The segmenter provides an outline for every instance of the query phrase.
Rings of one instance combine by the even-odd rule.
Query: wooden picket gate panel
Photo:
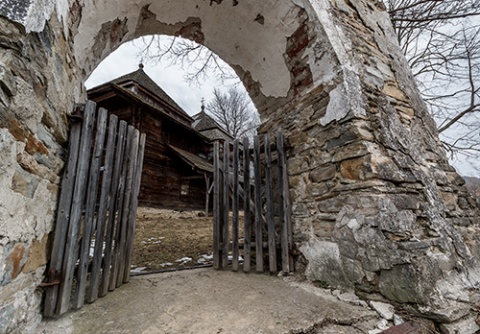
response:
[[[73,122],[70,132],[68,159],[65,168],[61,186],[52,253],[46,282],[47,288],[43,315],[50,317],[60,315],[72,308],[80,308],[86,301],[91,302],[129,281],[131,252],[132,252],[136,214],[146,136],[114,115],[101,107],[97,112],[95,102],[88,101],[85,105],[77,108],[72,118]]]
[[[258,136],[254,136],[253,154],[250,154],[248,137],[244,139],[242,149],[238,140],[232,143],[224,142],[222,146],[219,142],[214,142],[214,195],[213,268],[222,269],[229,267],[229,254],[231,254],[231,266],[233,271],[238,271],[240,266],[240,258],[243,259],[242,271],[250,273],[253,261],[257,272],[265,272],[264,262],[268,262],[268,272],[273,273],[280,271],[288,273],[293,271],[291,213],[288,189],[288,180],[284,147],[284,141],[282,133],[278,132],[275,145],[270,145],[270,138],[268,134],[264,136],[262,146]],[[241,200],[243,204],[243,237],[240,232],[240,222],[239,217]],[[251,173],[252,162],[253,164],[253,180]]]

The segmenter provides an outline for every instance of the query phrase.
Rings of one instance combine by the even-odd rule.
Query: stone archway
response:
[[[46,259],[36,260],[34,254],[46,252],[45,237],[52,229],[60,171],[63,163],[63,145],[67,140],[66,115],[84,95],[83,81],[101,60],[122,43],[142,35],[156,33],[177,34],[206,45],[233,67],[245,84],[264,121],[261,131],[268,132],[283,128],[289,145],[289,169],[295,240],[301,257],[307,260],[306,275],[311,279],[370,293],[379,293],[393,302],[406,303],[414,310],[442,322],[464,321],[475,324],[469,312],[477,297],[474,291],[480,281],[480,273],[477,261],[480,251],[476,238],[478,231],[478,212],[474,202],[467,194],[461,179],[449,165],[438,138],[434,123],[428,114],[398,46],[382,2],[374,0],[347,1],[343,0],[293,0],[279,4],[275,1],[220,0],[162,1],[41,1],[30,0],[12,5],[0,5],[1,21],[0,40],[3,50],[0,60],[1,113],[0,124],[2,166],[0,211],[3,259],[6,264],[1,284],[7,287],[22,286],[19,295],[0,301],[18,320],[11,320],[17,325],[29,314],[37,314],[39,295],[33,292],[34,285],[40,282]],[[36,320],[27,320],[28,326]]]

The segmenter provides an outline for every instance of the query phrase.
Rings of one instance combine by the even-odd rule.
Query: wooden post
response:
[[[118,119],[117,115],[111,114],[109,118],[108,134],[107,141],[101,190],[100,196],[99,209],[97,215],[97,225],[94,249],[94,254],[92,264],[92,269],[90,279],[89,289],[87,295],[87,302],[93,302],[98,298],[100,274],[101,272],[101,264],[104,241],[105,227],[107,210],[110,204],[109,193],[112,180],[113,168],[113,160],[115,149],[115,142],[117,133]]]
[[[220,269],[220,213],[220,170],[219,154],[220,146],[218,141],[214,141],[214,189],[213,206],[214,204],[213,213],[214,222],[213,235],[213,269]]]
[[[226,268],[228,264],[229,238],[229,151],[230,145],[228,141],[225,140],[223,154],[224,152],[223,161],[223,209],[223,221],[222,228],[223,232],[222,241],[222,268]]]
[[[126,246],[127,234],[129,222],[132,197],[133,188],[134,172],[137,161],[138,148],[139,144],[139,131],[132,126],[133,133],[131,139],[130,150],[126,151],[128,155],[128,166],[126,182],[124,203],[121,226],[120,241],[119,254],[118,252],[119,259],[116,276],[116,287],[122,286],[126,262]]]
[[[233,178],[232,211],[232,268],[234,271],[238,271],[239,261],[239,244],[238,239],[239,235],[239,230],[238,226],[239,220],[239,182],[238,178],[239,170],[239,146],[238,139],[234,140],[233,157]]]
[[[289,220],[287,216],[287,208],[288,188],[289,187],[285,188],[285,160],[283,138],[282,133],[279,131],[277,134],[277,146],[278,158],[279,180],[280,208],[281,232],[281,242],[282,264],[282,271],[286,274],[290,272],[289,250],[288,231],[288,224]]]
[[[132,197],[129,215],[127,231],[126,246],[126,251],[125,266],[123,276],[123,283],[129,282],[130,275],[131,257],[132,253],[135,234],[136,216],[138,204],[138,197],[140,189],[144,155],[146,139],[146,136],[143,132],[140,137],[140,141],[137,150],[138,150],[137,157],[135,163],[135,167],[133,180],[132,187]]]
[[[247,137],[245,137],[243,143],[243,162],[243,179],[244,187],[243,191],[244,195],[243,197],[244,205],[244,239],[243,258],[244,256],[243,271],[249,273],[251,265],[251,228],[250,187],[250,166],[249,145],[249,141]]]
[[[112,181],[109,194],[110,201],[108,211],[108,216],[105,240],[105,248],[100,291],[99,296],[104,296],[108,293],[110,280],[112,269],[113,252],[115,229],[115,223],[117,216],[117,211],[120,205],[119,191],[121,187],[120,183],[121,175],[121,169],[123,160],[127,125],[126,121],[120,121],[115,154]]]
[[[209,177],[205,171],[204,174],[204,178],[206,186],[205,205],[205,217],[208,217],[209,215],[209,206],[210,188],[210,175]]]
[[[49,283],[54,283],[53,281],[60,278],[64,255],[72,201],[78,160],[79,156],[80,138],[82,127],[82,123],[78,122],[73,124],[70,130],[69,143],[68,158],[62,180],[55,229],[55,235],[47,277]],[[47,288],[45,299],[44,314],[45,317],[52,317],[55,315],[59,286],[53,285]],[[79,106],[77,110],[84,107]]]
[[[255,230],[256,252],[256,272],[263,272],[264,265],[263,256],[263,236],[262,205],[261,176],[260,147],[259,140],[258,136],[254,136],[254,166],[255,194]]]
[[[266,200],[267,214],[266,214],[268,230],[268,239],[269,261],[269,269],[270,273],[275,273],[277,270],[276,249],[275,230],[275,226],[274,215],[272,186],[271,165],[271,151],[269,135],[265,134],[264,138],[265,156],[266,165],[265,168],[265,178]]]
[[[78,254],[78,239],[82,210],[84,207],[87,182],[91,151],[91,142],[95,116],[96,104],[88,100],[85,107],[79,154],[80,159],[77,165],[77,169],[75,183],[75,187],[72,199],[72,203],[65,250],[62,268],[62,275],[63,279],[60,285],[59,292],[60,296],[58,301],[56,315],[64,314],[70,307],[70,300],[75,266]]]
[[[94,151],[90,161],[90,167],[87,194],[83,230],[80,248],[79,259],[79,263],[77,268],[76,287],[73,303],[74,308],[79,308],[84,305],[87,275],[89,262],[89,257],[92,233],[94,223],[97,195],[98,183],[100,171],[100,165],[103,154],[105,139],[108,111],[101,107],[98,112],[97,121],[97,125],[94,146]]]
[[[124,213],[124,208],[127,204],[125,201],[126,195],[125,197],[128,169],[128,162],[129,154],[133,142],[132,137],[133,139],[134,128],[131,126],[127,126],[127,134],[124,152],[123,155],[122,168],[118,192],[119,196],[118,201],[119,204],[115,224],[115,229],[113,241],[114,242],[112,264],[109,286],[109,291],[113,291],[117,286],[118,269],[120,266],[122,247],[121,242],[123,217]]]

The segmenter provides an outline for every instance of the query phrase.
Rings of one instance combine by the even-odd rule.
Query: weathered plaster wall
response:
[[[56,199],[65,151],[63,147],[67,140],[67,132],[65,112],[73,107],[72,95],[75,90],[70,80],[74,75],[68,46],[63,38],[55,19],[52,19],[42,32],[27,34],[22,26],[0,16],[0,199],[0,333],[20,333],[31,332],[41,319],[40,307],[42,291],[39,287],[43,280],[47,262],[49,235],[52,231],[56,207]]]
[[[449,165],[433,125],[393,36],[393,32],[381,1],[316,0],[268,1],[225,0],[157,1],[151,4],[146,1],[47,0],[18,2],[13,8],[0,3],[0,13],[9,18],[0,20],[0,159],[0,231],[0,330],[29,330],[39,319],[40,289],[35,289],[43,278],[47,253],[47,236],[53,225],[57,192],[67,138],[67,115],[84,94],[83,81],[99,62],[122,43],[144,34],[161,33],[184,36],[205,44],[233,66],[244,82],[261,113],[264,122],[261,131],[269,133],[283,128],[290,146],[288,163],[299,268],[311,279],[356,289],[357,293],[382,295],[394,302],[404,303],[413,310],[446,323],[474,317],[470,311],[480,299],[475,293],[479,283],[478,212],[474,202],[467,194],[461,179]]]

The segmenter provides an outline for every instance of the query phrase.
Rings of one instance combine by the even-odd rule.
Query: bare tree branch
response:
[[[221,81],[231,81],[240,82],[235,73],[214,53],[205,47],[192,41],[178,37],[173,37],[161,35],[150,35],[152,36],[142,37],[139,42],[139,55],[142,61],[151,61],[157,63],[166,63],[170,66],[177,65],[186,71],[184,78],[187,82],[199,85],[203,81],[208,77],[214,76]]]
[[[235,88],[231,88],[226,93],[222,93],[219,89],[214,89],[214,94],[213,99],[207,104],[207,112],[235,138],[239,138],[240,139],[246,136],[252,137],[251,136],[256,133],[256,129],[260,124],[259,115],[254,109],[246,93],[242,92]]]
[[[479,116],[480,112],[480,0],[384,0],[387,6],[400,45],[416,79],[419,87],[432,115],[439,126],[439,131],[445,147],[450,153],[452,157],[461,154],[471,157],[480,158]]]

